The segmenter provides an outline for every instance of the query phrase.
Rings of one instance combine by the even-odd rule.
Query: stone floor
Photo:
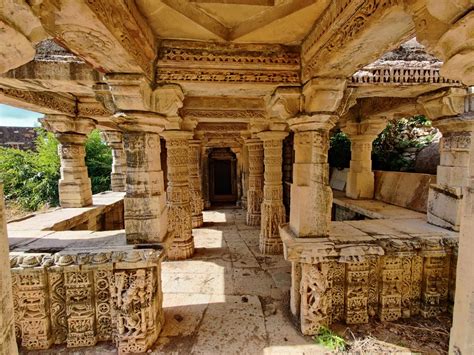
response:
[[[259,228],[245,226],[245,212],[239,209],[222,209],[204,212],[204,227],[193,230],[196,247],[196,253],[192,260],[185,261],[167,262],[163,264],[163,284],[166,325],[152,353],[201,354],[255,354],[322,353],[323,349],[313,343],[311,338],[302,336],[291,322],[288,313],[288,302],[290,282],[290,264],[284,260],[282,256],[263,256],[258,249]]]
[[[245,226],[245,212],[240,209],[225,208],[217,210],[204,212],[204,226],[193,230],[196,247],[196,252],[192,259],[184,261],[168,261],[163,263],[162,276],[162,284],[164,295],[165,326],[159,339],[150,353],[155,354],[319,354],[328,353],[310,338],[302,336],[290,319],[289,310],[290,265],[282,256],[264,256],[258,250],[259,228]],[[46,351],[24,352],[24,354],[117,354],[114,344],[108,343],[85,349],[67,349],[63,346],[50,349]],[[113,237],[106,234],[101,240],[104,245],[112,245],[123,242],[122,234]],[[37,240],[37,244],[45,247],[58,243],[58,239],[50,239],[46,236]],[[79,238],[74,238],[69,247],[78,248]],[[101,235],[109,232],[94,232]]]

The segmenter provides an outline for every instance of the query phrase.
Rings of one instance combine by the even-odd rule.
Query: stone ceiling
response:
[[[311,0],[212,0],[208,1],[202,0],[136,0],[137,7],[147,20],[155,35],[161,38],[195,40],[228,41],[246,43],[264,43],[299,44],[309,32],[315,22],[325,9],[330,1],[326,0],[315,1]]]

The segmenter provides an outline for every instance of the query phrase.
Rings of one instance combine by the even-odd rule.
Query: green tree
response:
[[[88,170],[89,177],[91,178],[92,190],[94,194],[111,189],[110,188],[110,178],[112,162],[112,158],[111,149],[102,141],[98,130],[94,130],[89,136],[85,144],[86,154],[86,163]]]
[[[38,136],[36,140],[36,151],[23,151],[11,148],[0,148],[0,178],[4,183],[5,196],[7,200],[15,202],[25,210],[34,211],[46,205],[56,207],[59,203],[58,182],[60,178],[60,159],[58,153],[58,141],[53,134],[38,128]],[[112,158],[110,149],[102,142],[98,131],[93,131],[89,136],[86,142],[86,163],[91,180],[93,193],[98,193],[109,189]]]

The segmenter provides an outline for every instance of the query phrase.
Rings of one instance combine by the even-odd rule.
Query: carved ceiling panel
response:
[[[319,1],[309,0],[255,0],[212,1],[190,0],[137,0],[137,5],[139,9],[146,17],[155,34],[161,38],[242,42],[249,43],[272,43],[293,44],[300,43],[330,1],[326,0]]]

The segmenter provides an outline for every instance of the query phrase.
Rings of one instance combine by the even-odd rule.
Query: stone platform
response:
[[[183,354],[252,354],[256,353],[271,354],[301,353],[322,354],[326,352],[309,337],[302,336],[293,323],[288,310],[291,266],[282,256],[264,256],[259,249],[259,228],[247,226],[245,222],[245,212],[239,209],[223,209],[215,211],[204,211],[204,226],[193,230],[197,251],[191,260],[177,261],[162,261],[161,266],[161,278],[163,293],[163,311],[165,319],[163,330],[151,350],[152,354],[172,353]],[[20,250],[33,252],[36,248],[63,248],[59,253],[74,253],[87,247],[99,247],[105,250],[123,249],[126,242],[123,231],[92,232],[82,231],[52,232],[47,230],[48,235],[36,238],[27,245],[17,245],[11,256],[18,255]],[[110,342],[97,342],[96,346],[87,348],[87,354],[117,354],[116,347]],[[41,350],[43,354],[67,353],[80,350],[56,344],[48,350]],[[31,353],[23,350],[25,354]]]

